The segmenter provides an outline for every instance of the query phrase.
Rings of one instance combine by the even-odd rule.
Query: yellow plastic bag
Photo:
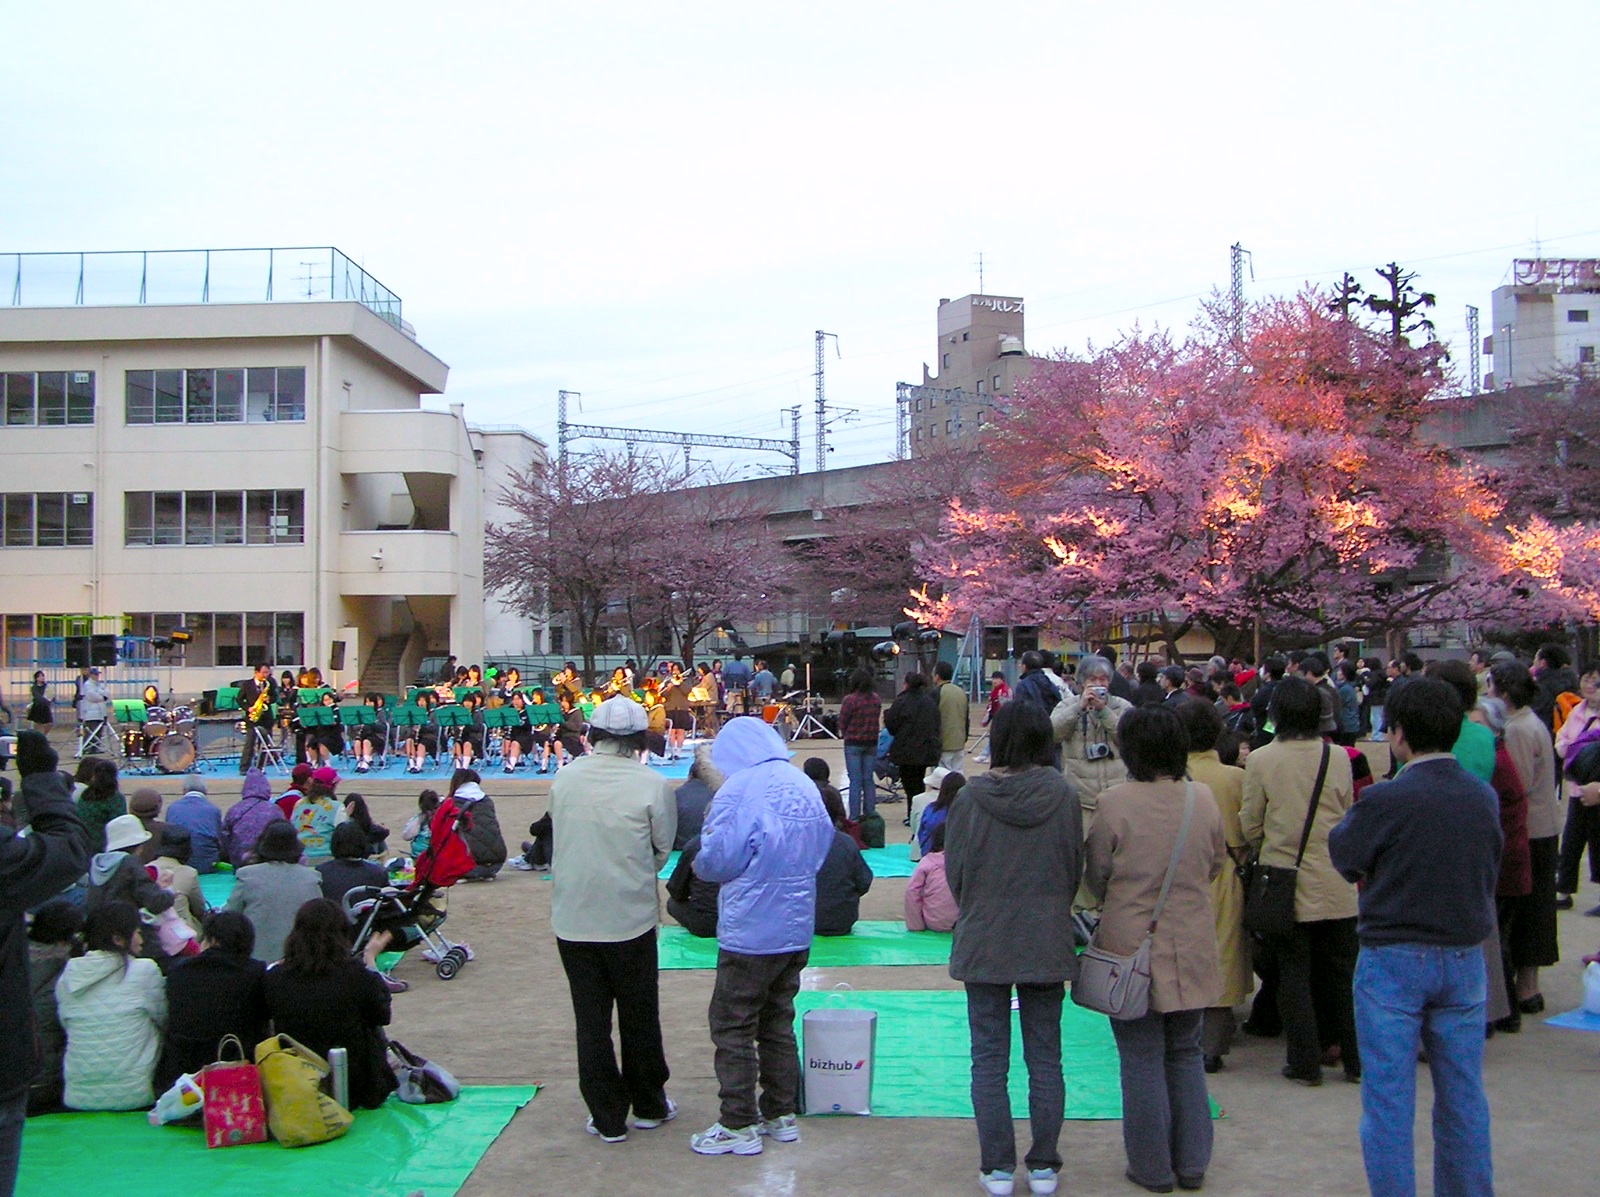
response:
[[[266,1103],[268,1126],[273,1138],[286,1147],[300,1147],[329,1141],[345,1135],[353,1121],[350,1113],[321,1090],[321,1083],[330,1071],[326,1061],[287,1035],[278,1035],[260,1042],[255,1049],[255,1062],[259,1069]]]

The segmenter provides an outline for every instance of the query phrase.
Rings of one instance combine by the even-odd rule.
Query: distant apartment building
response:
[[[470,431],[460,404],[428,411],[422,397],[443,394],[449,372],[401,318],[399,298],[334,249],[114,255],[0,255],[0,392],[3,534],[0,538],[0,658],[15,688],[40,638],[74,626],[168,640],[180,628],[191,637],[164,660],[177,668],[172,688],[190,694],[238,679],[259,661],[280,668],[319,665],[334,683],[393,688],[429,653],[452,652],[464,662],[483,659],[486,615],[481,573],[486,497],[483,460],[542,455],[543,444],[519,430]]]
[[[1513,283],[1493,290],[1491,306],[1491,329],[1483,344],[1483,352],[1492,356],[1494,368],[1486,381],[1488,390],[1540,385],[1580,367],[1595,367],[1600,339],[1600,259],[1556,259],[1534,258],[1513,261]]]
[[[1024,342],[1024,301],[1017,297],[971,294],[955,300],[940,299],[937,317],[937,348],[934,368],[924,362],[921,385],[901,383],[897,390],[897,457],[923,457],[955,445],[970,445],[993,417],[997,402],[1004,400],[1031,367]]]

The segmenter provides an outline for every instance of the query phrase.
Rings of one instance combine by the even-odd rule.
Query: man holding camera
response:
[[[1112,666],[1103,658],[1087,657],[1080,662],[1077,673],[1083,688],[1078,696],[1065,699],[1051,711],[1051,721],[1062,756],[1063,772],[1076,788],[1083,808],[1085,833],[1098,805],[1100,791],[1125,780],[1126,772],[1116,734],[1118,723],[1131,706],[1129,702],[1110,693]]]

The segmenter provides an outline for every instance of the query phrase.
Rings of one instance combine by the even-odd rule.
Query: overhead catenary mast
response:
[[[825,378],[825,345],[828,338],[833,337],[837,356],[839,352],[837,335],[820,330],[815,331],[815,380],[816,470],[820,472],[826,470],[827,440],[827,421]]]

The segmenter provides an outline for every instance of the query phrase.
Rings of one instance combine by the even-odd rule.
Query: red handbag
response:
[[[217,1061],[201,1070],[200,1079],[204,1097],[203,1120],[207,1146],[212,1148],[265,1142],[269,1134],[259,1068],[245,1057],[243,1046],[236,1036],[228,1035],[220,1042]],[[238,1058],[228,1059],[230,1043]]]

